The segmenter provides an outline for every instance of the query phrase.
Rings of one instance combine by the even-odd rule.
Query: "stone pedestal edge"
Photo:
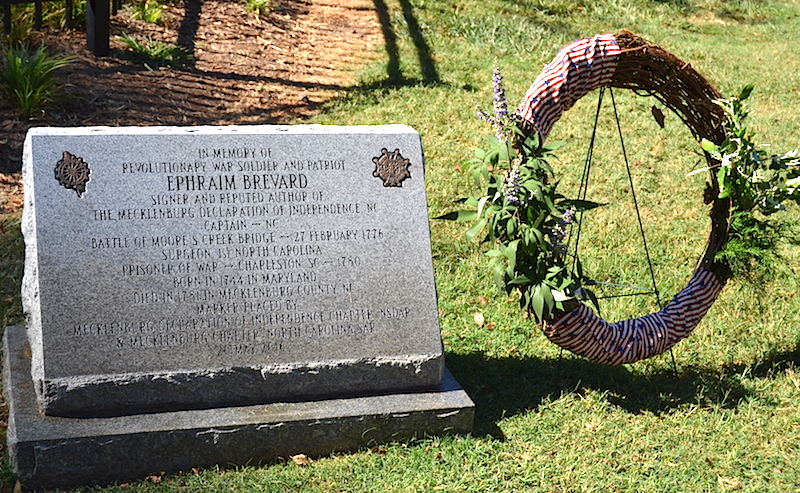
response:
[[[38,411],[30,370],[30,351],[25,327],[6,327],[4,338],[4,389],[9,409],[7,438],[10,456],[15,473],[27,489],[67,488],[80,485],[103,484],[145,477],[149,474],[220,465],[260,464],[302,453],[313,457],[354,450],[398,439],[450,433],[469,433],[472,427],[475,405],[446,369],[439,391],[434,391],[351,398],[145,414],[103,418],[69,418],[45,416]]]

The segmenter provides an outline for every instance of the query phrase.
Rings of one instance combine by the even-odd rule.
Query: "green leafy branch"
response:
[[[726,139],[719,145],[704,138],[701,142],[702,149],[709,154],[717,164],[692,173],[715,169],[720,199],[731,199],[728,239],[724,247],[715,257],[715,261],[725,265],[733,276],[759,281],[771,274],[779,243],[791,233],[792,223],[768,220],[770,215],[785,210],[784,202],[792,201],[800,205],[800,155],[796,149],[783,155],[769,155],[754,143],[754,134],[743,124],[750,112],[744,103],[753,90],[753,85],[748,85],[735,97],[715,101],[723,110],[726,117]]]
[[[463,204],[469,208],[440,217],[444,219],[475,222],[465,234],[469,241],[482,237],[494,246],[484,254],[489,257],[490,270],[499,289],[509,293],[519,291],[521,308],[541,322],[551,318],[557,311],[565,311],[565,302],[576,299],[582,273],[573,273],[567,262],[567,248],[565,242],[568,227],[575,221],[576,215],[600,205],[593,202],[569,199],[557,191],[558,183],[548,162],[557,146],[543,146],[535,133],[527,137],[515,124],[506,126],[508,139],[488,136],[488,149],[478,149],[470,164],[470,171],[480,189],[487,191],[484,195],[467,198]]]

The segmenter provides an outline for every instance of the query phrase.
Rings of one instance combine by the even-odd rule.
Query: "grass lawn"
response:
[[[464,242],[465,225],[431,220],[433,251],[447,366],[476,403],[476,426],[470,436],[429,437],[298,464],[291,460],[268,466],[189,471],[92,491],[121,492],[292,491],[329,492],[531,491],[554,492],[800,492],[800,281],[795,270],[800,250],[788,244],[782,251],[785,261],[772,278],[755,285],[732,280],[694,334],[669,354],[623,367],[604,367],[584,361],[550,344],[535,324],[521,317],[515,301],[498,294],[481,253],[485,246]],[[475,193],[464,166],[490,129],[475,117],[477,105],[491,109],[491,70],[496,64],[504,73],[510,102],[517,102],[558,48],[575,39],[604,32],[632,31],[689,62],[727,96],[754,82],[751,123],[762,142],[781,154],[800,145],[800,0],[375,0],[387,39],[383,59],[363,72],[359,85],[327,105],[313,123],[336,124],[406,123],[422,133],[431,218],[453,209],[453,200]],[[704,175],[686,176],[701,160],[700,147],[674,115],[668,115],[662,130],[650,114],[654,99],[617,90],[615,97],[659,288],[667,299],[684,286],[705,244],[709,219],[702,198]],[[612,109],[607,104],[601,111],[589,199],[609,204],[592,212],[582,240],[584,261],[594,279],[646,287],[649,274],[641,247]],[[598,98],[592,93],[569,110],[555,126],[548,140],[565,142],[555,164],[566,192],[577,187]],[[23,250],[17,216],[5,216],[0,224],[0,326],[23,323],[19,297]],[[603,303],[603,317],[615,320],[654,311],[654,300],[637,296]],[[783,218],[797,220],[800,216],[792,206]]]

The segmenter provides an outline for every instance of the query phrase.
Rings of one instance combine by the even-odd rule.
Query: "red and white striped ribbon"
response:
[[[663,353],[691,333],[713,304],[724,286],[710,270],[698,268],[688,285],[673,298],[661,311],[641,317],[614,323],[609,323],[600,318],[584,303],[543,330],[548,339],[563,348],[597,363],[616,365],[633,362]]]
[[[552,62],[546,65],[540,75],[536,78],[516,112],[519,117],[532,124],[537,131],[543,143],[553,125],[560,117],[562,113],[568,109],[579,99],[593,90],[609,83],[614,73],[620,50],[613,34],[602,34],[594,37],[578,40],[562,48]]]

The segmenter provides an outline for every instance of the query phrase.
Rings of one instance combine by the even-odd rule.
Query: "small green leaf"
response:
[[[547,143],[547,145],[543,146],[542,145],[542,150],[544,153],[551,154],[555,151],[562,147],[565,143],[565,141],[552,141]]]
[[[601,315],[601,311],[598,299],[594,292],[585,288],[581,288],[582,293],[586,295],[586,296],[591,302],[595,308],[597,312],[598,317],[602,316]]]
[[[531,289],[530,287],[521,292],[520,306],[521,308],[526,311],[530,314],[531,296]]]
[[[701,147],[715,159],[720,160],[722,159],[722,155],[720,149],[716,144],[712,142],[707,139],[703,138],[701,142]]]
[[[546,236],[544,232],[540,229],[532,229],[533,232],[536,237],[539,247],[543,249],[547,247]]]
[[[504,256],[509,259],[509,262],[515,263],[516,261],[517,251],[520,240],[512,240],[503,250]]]
[[[754,88],[754,84],[750,84],[746,85],[741,91],[738,97],[739,101],[744,100],[748,98],[752,92]]]
[[[509,281],[509,284],[515,286],[528,285],[531,283],[530,278],[526,277],[528,276],[521,275],[514,278]]]
[[[531,301],[532,308],[536,317],[537,321],[542,321],[544,313],[544,306],[545,302],[541,290],[541,285],[531,287],[534,290]]]
[[[732,190],[727,168],[722,167],[718,170],[717,174],[717,178],[720,190],[718,197],[722,199],[726,198],[730,196],[732,192]]]
[[[541,194],[541,189],[544,185],[541,181],[533,178],[529,178],[521,182],[521,187],[526,189],[530,191],[531,193],[535,193],[534,190],[539,190]]]
[[[506,233],[508,237],[514,237],[516,232],[517,225],[517,221],[512,218],[507,221],[506,226]]]
[[[477,211],[460,210],[443,215],[433,218],[439,220],[449,220],[462,222],[467,221],[473,221],[477,219]]]
[[[566,210],[574,206],[578,212],[583,212],[599,207],[607,205],[607,204],[584,200],[572,199],[564,200],[559,203],[559,209]]]
[[[491,148],[495,148],[500,146],[501,144],[500,140],[495,136],[490,134],[485,134],[485,136],[489,143],[489,147]]]
[[[541,284],[540,291],[542,292],[545,305],[547,309],[547,313],[551,312],[555,302],[553,294],[551,288],[545,284]]]
[[[465,235],[467,242],[471,242],[483,229],[487,223],[486,219],[482,218],[475,223],[466,233]]]
[[[492,270],[492,274],[496,285],[500,291],[506,290],[505,279],[505,270],[502,265],[498,263]]]
[[[477,208],[477,216],[481,216],[483,212],[483,209],[486,203],[489,199],[489,196],[484,196],[479,200]]]
[[[579,258],[576,258],[575,266],[576,266],[577,275],[578,279],[583,280],[585,276],[584,277],[584,273],[582,263]]]
[[[477,208],[480,198],[474,197],[468,197],[464,202],[465,205],[471,207]]]
[[[550,212],[555,212],[560,214],[556,208],[552,199],[550,195],[545,195],[544,200],[545,198],[545,203],[547,207]]]

